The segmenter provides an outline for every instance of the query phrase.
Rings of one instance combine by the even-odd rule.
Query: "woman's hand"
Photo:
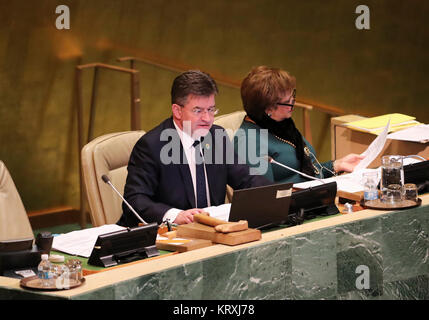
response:
[[[352,153],[340,159],[334,161],[333,165],[335,173],[336,172],[341,172],[343,171],[348,172],[352,172],[355,167],[355,166],[365,157],[357,154]]]

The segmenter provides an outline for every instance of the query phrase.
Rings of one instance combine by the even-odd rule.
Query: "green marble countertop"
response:
[[[88,258],[78,256],[74,255],[70,255],[62,252],[51,250],[50,254],[60,255],[64,256],[66,262],[69,259],[76,259],[82,262],[82,268],[86,270],[93,271],[109,270],[111,268],[107,268],[96,266],[95,266],[88,264]],[[160,256],[166,254],[171,253],[170,251],[159,250]],[[59,264],[64,264],[62,263],[56,263]]]
[[[111,268],[107,268],[95,266],[88,264],[88,258],[78,256],[74,255],[70,255],[65,253],[53,250],[52,249],[51,254],[60,255],[64,256],[66,261],[69,259],[77,259],[82,262],[82,268],[86,270],[93,271],[109,270]],[[311,222],[322,220],[334,217],[341,215],[339,212],[338,214],[327,216],[319,216],[315,218],[307,220],[306,220],[302,223],[305,224]],[[281,229],[288,227],[288,225],[280,225],[275,227],[274,227],[263,230],[262,229],[262,233],[269,232]],[[171,253],[171,251],[159,250],[160,255],[164,255],[170,253]],[[60,264],[62,263],[57,263]]]

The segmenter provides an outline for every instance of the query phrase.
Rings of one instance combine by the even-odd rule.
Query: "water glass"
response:
[[[404,196],[405,200],[410,200],[416,202],[417,202],[418,198],[418,189],[416,185],[412,183],[409,183],[404,185]]]
[[[78,281],[82,279],[83,278],[83,274],[82,265],[81,261],[77,259],[70,259],[66,261],[66,266],[68,267],[69,271],[70,279],[72,279]]]
[[[397,184],[392,184],[387,187],[387,193],[386,191],[387,196],[385,201],[392,203],[397,203],[402,201],[403,199],[403,188],[401,185]]]

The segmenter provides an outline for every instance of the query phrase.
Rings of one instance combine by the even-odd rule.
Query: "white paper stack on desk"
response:
[[[121,230],[125,229],[124,227],[114,224],[110,224],[97,227],[74,231],[68,233],[55,236],[53,240],[52,249],[58,251],[73,255],[89,258],[99,235]]]
[[[362,178],[362,174],[365,172],[377,171],[380,177],[380,168],[375,169],[364,169],[351,173],[329,178],[322,179],[322,181],[315,180],[299,183],[293,185],[294,188],[303,189],[316,186],[335,181],[337,184],[337,190],[346,191],[344,192],[354,193],[359,192],[364,190]]]
[[[388,139],[407,141],[417,142],[420,143],[428,143],[429,141],[429,125],[425,124],[420,124],[415,126],[395,132],[388,135],[387,138]]]

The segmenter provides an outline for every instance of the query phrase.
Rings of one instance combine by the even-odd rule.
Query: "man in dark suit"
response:
[[[193,215],[202,212],[205,207],[224,204],[227,183],[234,189],[240,189],[271,184],[270,181],[259,175],[250,175],[248,166],[239,160],[227,135],[222,127],[213,125],[214,117],[218,110],[215,105],[215,96],[218,92],[215,81],[208,75],[199,71],[188,71],[175,78],[171,89],[172,104],[172,116],[141,137],[133,148],[128,165],[128,174],[123,196],[145,221],[161,223],[167,219],[177,224],[193,223]],[[139,221],[123,202],[123,214],[118,224],[131,227],[137,225]]]

